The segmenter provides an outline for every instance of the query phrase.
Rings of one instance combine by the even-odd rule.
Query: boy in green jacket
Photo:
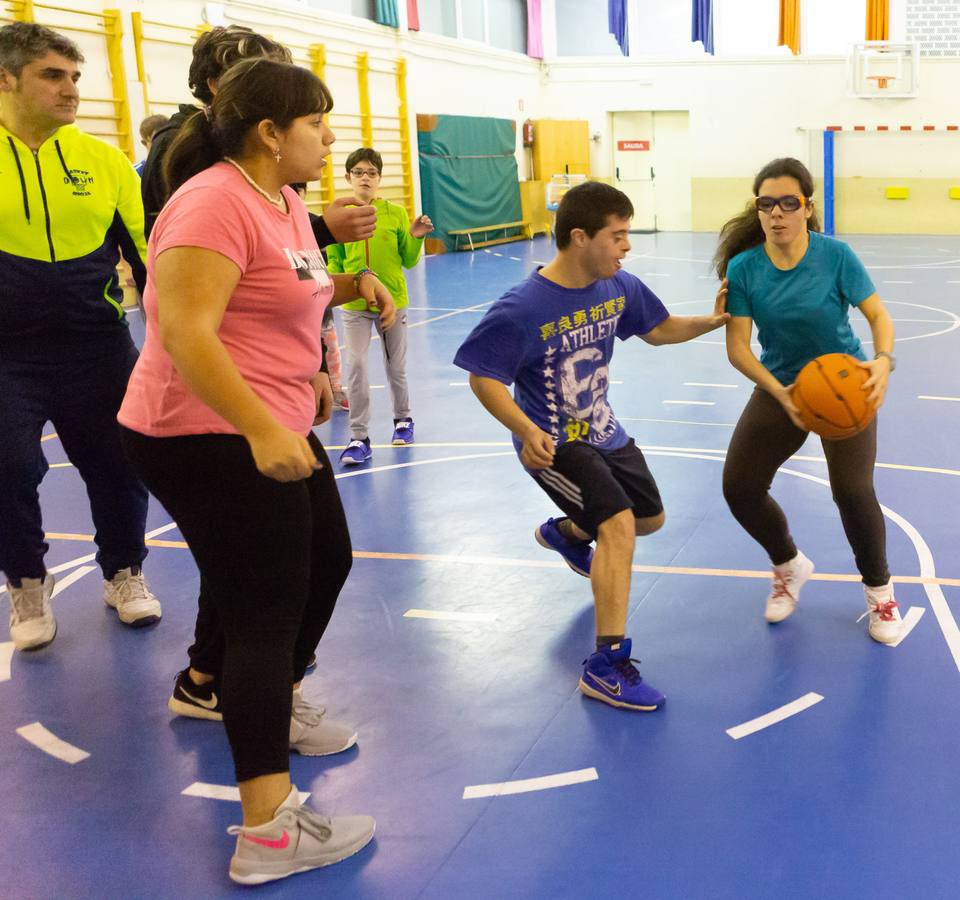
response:
[[[361,148],[350,154],[346,162],[346,177],[360,205],[373,205],[378,213],[376,231],[370,240],[327,246],[328,272],[353,274],[358,278],[366,271],[373,271],[391,293],[397,310],[396,320],[390,330],[383,330],[377,312],[368,308],[362,299],[342,305],[343,334],[348,364],[346,388],[349,400],[352,439],[339,458],[342,465],[359,465],[371,459],[372,453],[368,431],[370,399],[369,392],[368,357],[372,326],[381,338],[386,371],[392,395],[394,422],[393,445],[406,445],[414,443],[414,424],[410,413],[406,369],[407,317],[408,295],[402,268],[412,268],[419,259],[424,237],[434,229],[428,216],[419,216],[411,226],[406,210],[402,206],[377,197],[383,166],[381,155],[371,148]]]

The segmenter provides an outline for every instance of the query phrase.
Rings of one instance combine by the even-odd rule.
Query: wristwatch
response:
[[[886,351],[878,351],[874,357],[875,360],[881,357],[886,357],[890,365],[890,372],[894,371],[896,367],[896,360],[895,356],[891,353]]]
[[[353,276],[354,286],[355,291],[359,297],[360,295],[360,284],[363,276],[368,274],[375,275],[372,269],[368,268],[364,268]]]

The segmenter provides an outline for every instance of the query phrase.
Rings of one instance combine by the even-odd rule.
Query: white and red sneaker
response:
[[[803,585],[808,581],[815,569],[814,564],[799,550],[797,554],[791,561],[773,567],[773,585],[766,604],[765,618],[768,623],[777,623],[786,619],[795,611]]]
[[[898,606],[893,595],[892,581],[880,587],[863,586],[867,609],[857,620],[858,622],[869,615],[868,626],[869,636],[876,641],[885,644],[895,643],[901,634],[902,622]]]

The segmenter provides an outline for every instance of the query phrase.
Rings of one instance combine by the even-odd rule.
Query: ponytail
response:
[[[183,184],[192,177],[221,160],[224,156],[220,143],[209,116],[209,111],[205,109],[193,114],[179,130],[163,162],[163,175],[167,193],[167,199]]]
[[[713,260],[715,270],[721,279],[725,278],[730,260],[738,254],[764,243],[766,239],[755,205],[752,200],[742,212],[725,223],[721,229],[718,247]],[[800,161],[793,158],[780,158],[772,161],[762,168],[755,178],[753,184],[753,196],[758,197],[761,185],[768,179],[782,177],[792,177],[797,181],[805,199],[810,203],[814,193],[814,184],[812,175]],[[817,210],[812,204],[811,215],[806,223],[808,231],[822,231]]]

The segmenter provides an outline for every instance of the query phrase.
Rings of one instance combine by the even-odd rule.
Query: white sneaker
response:
[[[765,618],[768,623],[777,623],[786,619],[795,611],[801,589],[814,572],[814,565],[803,553],[798,551],[797,556],[785,564],[773,567],[773,583],[771,592],[766,603]]]
[[[122,569],[110,580],[104,580],[104,602],[117,611],[120,621],[133,627],[141,627],[158,622],[162,615],[160,603],[149,589],[141,569],[137,567],[135,572],[133,568]]]
[[[898,606],[893,596],[892,581],[885,586],[873,588],[865,585],[864,592],[867,609],[857,620],[858,622],[869,615],[868,626],[868,633],[871,638],[878,642],[886,644],[894,643],[900,636],[902,622]]]
[[[230,863],[229,876],[235,882],[243,884],[260,884],[338,862],[358,852],[373,838],[376,820],[368,816],[323,817],[299,804],[298,790],[293,786],[289,795],[276,811],[274,818],[270,822],[254,827],[230,826],[227,833],[237,836],[236,848]]]
[[[38,650],[50,644],[55,638],[57,627],[52,611],[51,601],[55,580],[51,574],[47,574],[43,579],[21,578],[21,587],[17,588],[8,583],[7,587],[10,597],[10,637],[17,650]]]
[[[292,712],[289,737],[291,750],[307,756],[324,756],[341,752],[353,746],[357,740],[357,732],[351,727],[326,718],[324,707],[314,707],[305,700],[300,691],[294,691]]]

